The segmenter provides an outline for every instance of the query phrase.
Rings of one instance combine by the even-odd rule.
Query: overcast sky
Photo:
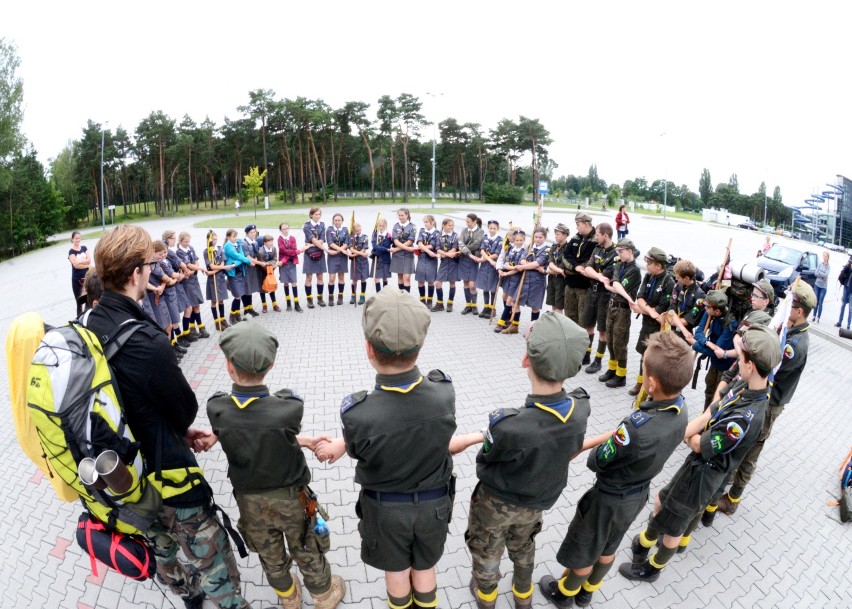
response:
[[[554,175],[583,174],[596,162],[600,177],[613,184],[642,175],[651,180],[664,177],[697,191],[701,169],[709,168],[715,186],[737,172],[741,192],[752,193],[764,179],[770,191],[779,184],[786,204],[796,204],[839,174],[852,176],[849,59],[849,2],[560,2],[526,1],[335,2],[208,2],[150,0],[146,2],[31,2],[3,6],[0,36],[17,44],[25,94],[24,132],[45,162],[79,136],[88,119],[131,130],[154,109],[179,119],[186,113],[199,122],[208,116],[220,125],[225,117],[236,118],[251,89],[270,88],[280,97],[321,98],[335,108],[352,99],[375,103],[380,96],[407,92],[423,98],[426,117],[437,122],[449,116],[491,128],[502,118],[537,117],[552,135],[551,157],[559,166]],[[426,92],[444,92],[435,101]]]

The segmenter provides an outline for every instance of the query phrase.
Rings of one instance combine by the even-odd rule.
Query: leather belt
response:
[[[643,492],[649,488],[649,483],[636,487],[627,490],[623,492],[618,492],[606,490],[602,488],[596,484],[595,486],[600,493],[611,496],[620,497],[625,497],[634,495],[639,494]]]
[[[418,503],[436,499],[448,495],[448,486],[444,487],[411,493],[386,492],[376,491],[369,489],[364,489],[363,492],[366,496],[381,502],[390,503]]]
[[[614,308],[618,308],[629,309],[629,305],[627,302],[623,302],[614,300],[611,300],[609,304],[610,304],[610,306]]]

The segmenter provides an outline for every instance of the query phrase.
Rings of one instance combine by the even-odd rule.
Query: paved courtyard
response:
[[[812,336],[808,363],[794,399],[776,425],[742,505],[734,518],[720,514],[711,528],[697,530],[687,553],[674,558],[655,584],[634,584],[611,570],[592,607],[658,609],[666,607],[807,608],[850,607],[849,592],[852,587],[852,527],[840,524],[837,508],[826,505],[838,495],[838,465],[852,442],[849,402],[852,341],[831,340],[838,311],[835,277],[846,257],[832,253],[832,275],[824,321]],[[17,445],[8,407],[0,408],[0,475],[5,482],[0,507],[4,523],[0,535],[4,551],[0,564],[0,608],[112,609],[119,607],[167,608],[172,605],[151,582],[139,584],[100,567],[97,578],[72,536],[81,505],[61,503]],[[374,373],[365,358],[359,308],[347,306],[263,315],[258,320],[280,336],[279,360],[267,378],[271,389],[290,387],[305,399],[304,434],[340,434],[338,407],[345,394],[372,387]],[[526,373],[519,367],[524,348],[521,336],[496,336],[485,320],[462,315],[436,312],[419,364],[424,372],[437,367],[451,375],[455,386],[458,428],[461,433],[482,429],[494,407],[521,405],[529,388]],[[335,465],[323,465],[309,454],[313,488],[330,512],[332,570],[348,581],[344,607],[386,608],[382,573],[362,564],[354,508],[359,488],[353,483],[354,463],[345,456]],[[4,338],[15,315],[36,309],[49,324],[60,324],[73,314],[66,243],[0,264],[0,335]],[[653,245],[697,262],[707,272],[720,263],[727,238],[733,236],[735,258],[751,259],[763,236],[719,226],[636,216],[630,235],[643,252]],[[440,607],[469,609],[475,606],[469,593],[470,557],[463,540],[471,491],[475,483],[475,450],[454,457],[459,490],[446,549],[437,569]],[[572,461],[567,488],[554,508],[544,514],[545,528],[536,540],[537,562],[534,579],[562,572],[554,558],[577,502],[595,478],[585,467],[585,454]],[[230,387],[223,358],[214,338],[194,344],[181,365],[201,404],[197,426],[208,427],[203,405],[213,392]],[[632,406],[625,389],[610,389],[583,372],[565,384],[570,388],[582,386],[591,396],[590,436],[613,428]],[[237,517],[223,453],[219,446],[198,458],[222,507]],[[244,594],[255,608],[268,607],[276,601],[255,555],[240,561]],[[531,208],[471,205],[484,218],[530,226]],[[504,558],[498,608],[511,608],[511,564]],[[652,494],[668,481],[687,453],[681,446],[652,485]],[[685,392],[690,413],[697,416],[703,403],[703,382]],[[144,224],[155,237],[165,228],[187,229],[191,221],[158,221]],[[545,211],[544,224],[567,223],[573,231],[573,211]],[[645,523],[646,511],[632,527],[616,558],[617,563],[628,560],[629,539]],[[627,386],[637,373],[638,356],[632,348],[640,325],[633,323]],[[389,207],[355,209],[360,223],[371,227],[378,209],[389,215]],[[9,404],[5,360],[0,377],[0,401]],[[190,229],[199,251],[205,230]],[[533,598],[535,607],[550,606],[537,590]],[[459,230],[464,213],[451,211]],[[240,232],[250,218],[234,218]],[[420,227],[423,210],[417,209],[413,219]],[[205,323],[209,323],[209,308],[201,308]],[[523,312],[522,327],[529,323],[529,311]],[[326,219],[336,210],[329,204]]]

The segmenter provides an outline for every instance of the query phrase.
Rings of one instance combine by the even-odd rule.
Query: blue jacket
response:
[[[233,268],[225,271],[228,276],[235,276],[237,272],[245,275],[245,267],[251,265],[251,260],[243,254],[240,247],[228,241],[226,241],[223,247],[226,265],[235,264],[237,265]]]
[[[738,323],[736,319],[731,319],[725,324],[726,316],[717,317],[711,322],[708,333],[705,334],[704,329],[707,322],[707,314],[705,310],[696,326],[694,334],[696,341],[692,346],[693,350],[710,358],[710,363],[713,368],[720,370],[727,370],[735,362],[737,358],[717,358],[713,350],[705,345],[708,340],[724,350],[730,350],[734,348],[734,337]]]
[[[377,233],[374,230],[371,241],[372,247],[371,257],[377,257],[382,264],[390,264],[391,256],[389,248],[394,244],[390,234],[388,233],[383,236],[381,241],[378,241]]]

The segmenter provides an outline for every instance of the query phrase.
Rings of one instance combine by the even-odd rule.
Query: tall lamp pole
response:
[[[433,126],[432,159],[432,173],[431,196],[431,207],[435,209],[436,197],[436,192],[435,188],[436,182],[436,125],[433,121]],[[437,96],[443,95],[443,93],[435,93],[427,92],[427,95],[432,97],[434,102]]]
[[[105,127],[109,122],[105,122],[102,126],[101,156],[100,163],[100,208],[102,220],[102,229],[105,233],[104,196],[104,139]]]
[[[663,217],[664,221],[666,220],[667,194],[667,155],[665,155],[666,161],[664,164],[665,165],[664,178],[664,191],[663,212]],[[663,138],[666,134],[666,132],[663,132],[660,137]]]

